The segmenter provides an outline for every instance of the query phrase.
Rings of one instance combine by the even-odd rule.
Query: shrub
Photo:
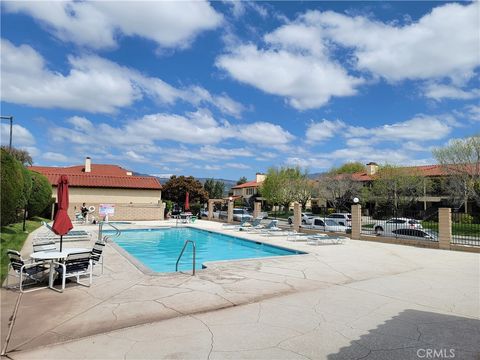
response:
[[[30,174],[32,179],[32,191],[28,203],[28,210],[30,218],[36,216],[42,215],[47,209],[47,207],[50,207],[53,200],[52,195],[52,187],[49,182],[47,178],[42,174],[31,171],[30,170]]]
[[[462,224],[472,224],[473,222],[473,216],[468,214],[462,213],[456,213],[452,214],[452,222]]]
[[[17,210],[25,200],[24,189],[24,179],[23,170],[24,168],[20,162],[15,159],[6,151],[2,149],[1,152],[1,222],[2,226],[14,223],[17,219]]]
[[[197,215],[198,216],[200,212],[201,206],[199,203],[195,203],[190,205],[190,211],[193,215]]]

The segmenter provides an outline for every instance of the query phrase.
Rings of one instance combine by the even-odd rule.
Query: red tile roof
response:
[[[118,166],[114,165],[103,165],[91,164],[91,172],[87,173],[84,172],[84,166],[60,167],[53,167],[33,166],[29,167],[30,170],[38,172],[46,176],[49,181],[52,185],[56,185],[58,181],[59,176],[63,174],[68,175],[69,182],[69,186],[74,187],[89,187],[112,188],[150,189],[155,190],[161,190],[161,185],[157,177],[138,176],[126,175],[129,171]]]
[[[261,186],[262,182],[251,181],[239,185],[233,186],[232,189],[238,189],[250,187],[257,187]]]

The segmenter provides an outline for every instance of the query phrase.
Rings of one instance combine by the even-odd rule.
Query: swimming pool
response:
[[[246,240],[231,236],[198,229],[184,227],[186,228],[144,229],[136,229],[122,230],[121,235],[113,241],[153,272],[175,272],[175,266],[177,259],[186,240],[193,240],[196,245],[196,269],[201,269],[204,262],[211,261],[241,259],[303,254],[302,252]],[[189,244],[179,264],[179,271],[192,271],[192,248]]]

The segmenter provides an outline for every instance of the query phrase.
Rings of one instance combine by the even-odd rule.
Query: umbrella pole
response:
[[[62,247],[63,239],[63,235],[61,235],[60,238],[60,252],[62,252]]]

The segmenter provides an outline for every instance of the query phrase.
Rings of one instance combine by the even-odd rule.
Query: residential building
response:
[[[247,182],[243,184],[237,185],[232,187],[233,195],[235,197],[240,197],[244,200],[248,202],[251,197],[259,193],[259,189],[266,177],[266,175],[262,173],[256,173],[256,177],[255,180]]]
[[[161,202],[161,185],[156,177],[142,176],[136,176],[130,171],[116,165],[100,164],[93,164],[89,156],[83,165],[64,167],[31,166],[29,169],[45,175],[52,186],[52,196],[56,198],[57,192],[56,188],[60,175],[67,175],[69,180],[69,206],[68,213],[73,220],[84,202],[88,206],[95,206],[95,211],[90,215],[98,219],[102,217],[99,213],[100,206],[112,205],[114,209],[114,215],[108,218],[118,220],[156,220],[163,219],[163,210]]]

